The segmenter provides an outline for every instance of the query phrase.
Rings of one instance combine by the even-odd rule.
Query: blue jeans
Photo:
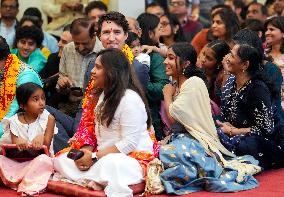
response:
[[[74,134],[75,133],[81,117],[81,110],[78,111],[75,118],[73,118],[69,116],[50,106],[46,106],[46,110],[55,117],[56,123],[56,125],[58,129],[58,133],[55,135],[54,136],[54,143],[53,141],[54,153],[55,153],[59,151],[64,148],[68,147],[68,141]]]

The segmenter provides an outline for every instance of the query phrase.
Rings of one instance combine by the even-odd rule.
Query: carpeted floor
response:
[[[260,183],[260,187],[247,191],[240,192],[234,193],[220,193],[198,192],[185,195],[182,197],[284,197],[284,168],[282,168],[282,169],[265,172],[255,177],[257,178],[257,179]],[[16,192],[10,189],[4,187],[0,187],[0,196],[7,197],[11,197],[18,196]],[[44,197],[58,197],[63,195],[57,195],[49,193],[44,193],[39,196]],[[155,195],[155,197],[166,197],[170,195],[168,195]],[[134,195],[137,197],[140,195]]]

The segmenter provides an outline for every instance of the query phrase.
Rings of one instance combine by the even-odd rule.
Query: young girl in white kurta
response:
[[[0,140],[0,144],[9,144],[13,143],[18,145],[18,148],[22,150],[30,148],[38,149],[45,145],[49,148],[50,153],[53,154],[53,135],[57,133],[57,128],[55,125],[53,116],[45,109],[45,96],[42,88],[34,83],[26,83],[18,88],[18,98],[16,94],[16,96],[19,100],[18,102],[22,110],[22,111],[17,113],[13,116],[7,119],[4,119],[2,122],[4,129],[4,133]],[[19,92],[22,91],[22,93]]]
[[[0,140],[0,144],[15,144],[20,151],[25,150],[40,150],[44,144],[49,149],[51,154],[53,154],[53,148],[52,141],[54,133],[57,133],[57,129],[55,125],[55,119],[45,109],[45,97],[43,89],[39,85],[32,83],[26,83],[16,88],[16,97],[22,111],[9,118],[2,121],[2,125],[4,125],[4,133]],[[52,159],[46,155],[40,155],[30,161],[24,162],[18,162],[1,155],[0,158],[0,177],[5,185],[17,190],[19,193],[23,193],[29,195],[33,195],[38,193],[47,187],[47,183],[53,171],[53,164]]]
[[[95,88],[103,88],[103,93],[100,94],[99,99],[95,108],[95,133],[97,145],[97,151],[93,153],[94,147],[89,145],[81,148],[85,155],[81,159],[74,161],[66,157],[66,153],[54,159],[55,169],[62,175],[67,178],[74,181],[87,180],[91,180],[103,187],[107,196],[124,197],[133,195],[131,190],[128,185],[140,183],[143,179],[143,171],[138,161],[128,155],[130,152],[137,151],[153,153],[153,144],[147,130],[150,124],[149,115],[147,105],[143,100],[143,94],[133,81],[133,76],[131,74],[129,62],[121,51],[117,49],[106,49],[98,54],[94,68],[92,71],[92,76],[95,81]],[[90,154],[96,154],[98,161],[93,163]]]

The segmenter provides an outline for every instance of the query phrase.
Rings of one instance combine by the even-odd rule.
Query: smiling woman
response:
[[[278,112],[274,108],[274,106],[271,100],[278,96],[275,92],[275,87],[262,71],[260,66],[261,64],[261,54],[254,48],[245,44],[236,44],[227,59],[227,70],[231,73],[223,88],[221,100],[221,117],[223,122],[217,121],[220,128],[218,132],[221,141],[228,150],[232,151],[238,155],[251,155],[259,161],[259,165],[265,169],[278,167],[282,167],[284,163],[283,159],[284,131],[283,123]]]
[[[267,46],[266,47],[266,53],[273,58],[274,62],[280,69],[282,73],[282,76],[284,76],[284,17],[282,16],[279,16],[268,19],[265,23],[265,27],[266,31],[265,33]],[[281,89],[281,101],[282,109],[284,106],[284,84],[282,84]]]
[[[97,55],[96,62],[92,72],[92,78],[94,78],[94,86],[90,97],[87,97],[86,103],[91,103],[97,101],[94,108],[91,109],[92,113],[84,110],[80,124],[88,125],[87,128],[80,128],[74,137],[75,143],[84,145],[79,149],[84,153],[82,157],[73,161],[67,157],[67,153],[62,154],[54,159],[54,166],[56,171],[66,178],[75,182],[86,181],[93,188],[104,188],[106,195],[111,197],[118,196],[132,196],[132,191],[127,185],[139,183],[143,181],[143,166],[153,159],[157,154],[155,147],[157,145],[152,132],[148,132],[147,127],[150,131],[151,120],[148,106],[143,92],[130,65],[128,60],[121,50],[111,48],[100,51]],[[90,120],[86,120],[86,113]],[[138,163],[143,160],[143,164]],[[96,91],[98,89],[103,91]]]
[[[16,33],[15,48],[11,50],[11,53],[15,54],[22,61],[26,63],[32,67],[36,72],[40,72],[43,68],[45,65],[47,60],[46,59],[42,53],[39,48],[40,47],[43,40],[43,35],[42,31],[38,28],[34,26],[25,26],[23,27],[19,27],[16,31]]]
[[[171,131],[173,132],[168,144],[162,145],[158,156],[164,165],[165,170],[160,176],[167,193],[172,194],[180,195],[198,191],[204,189],[215,192],[229,192],[250,189],[257,186],[257,182],[251,175],[260,170],[259,166],[250,165],[256,161],[250,157],[243,157],[241,161],[237,158],[222,145],[218,137],[212,116],[209,94],[206,85],[206,79],[202,71],[196,67],[197,54],[192,46],[187,43],[175,43],[169,48],[165,62],[167,73],[179,82],[175,85],[168,84],[163,88],[166,115],[171,125]],[[244,160],[248,160],[251,164],[246,164]],[[223,180],[223,176],[228,178]]]
[[[228,9],[218,9],[220,10],[216,10],[212,15],[212,23],[211,28],[213,36],[218,39],[226,41],[229,46],[233,46],[232,40],[232,36],[240,29],[239,22],[237,16],[232,10]]]

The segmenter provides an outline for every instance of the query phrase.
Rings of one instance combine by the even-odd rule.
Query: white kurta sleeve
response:
[[[141,134],[147,129],[147,115],[144,103],[140,97],[136,92],[128,90],[125,95],[122,99],[120,104],[117,110],[120,116],[121,140],[116,143],[115,145],[119,151],[125,154],[127,154],[135,150],[139,142]]]

